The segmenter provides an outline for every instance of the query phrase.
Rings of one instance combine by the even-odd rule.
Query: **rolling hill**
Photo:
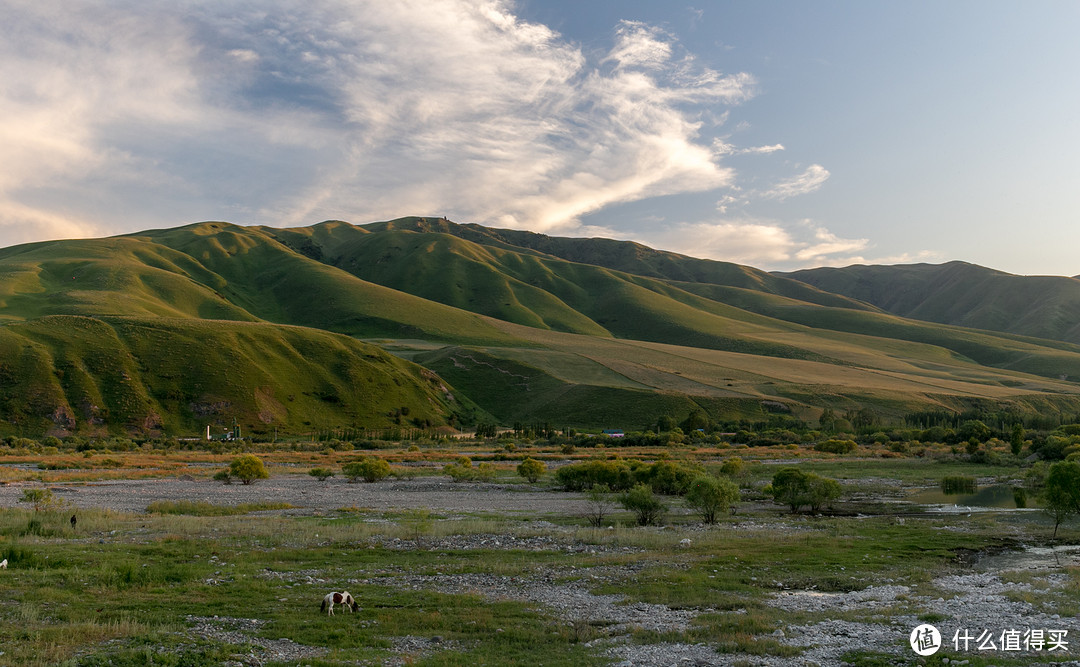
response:
[[[902,317],[1076,343],[1080,343],[1080,279],[1052,276],[1019,276],[963,262],[955,261],[939,265],[924,264],[889,266],[852,266],[844,268],[822,268],[779,274],[827,291],[856,299]]]
[[[701,260],[608,239],[563,239],[424,217],[357,226],[334,220],[295,230],[208,222],[111,238],[37,243],[0,249],[0,413],[12,433],[126,432],[197,433],[208,423],[240,422],[248,430],[300,432],[323,428],[463,424],[480,420],[549,422],[560,426],[645,428],[665,413],[680,418],[701,409],[716,419],[761,419],[776,411],[813,420],[822,408],[868,409],[893,420],[915,410],[991,408],[1023,413],[1080,411],[1080,387],[1067,379],[1080,376],[1080,346],[1062,341],[905,319],[859,297],[729,263]]]

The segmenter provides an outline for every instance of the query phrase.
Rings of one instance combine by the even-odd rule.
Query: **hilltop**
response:
[[[897,316],[887,303],[735,264],[697,259],[617,240],[561,238],[416,217],[357,226],[336,220],[291,230],[207,222],[110,238],[28,244],[0,250],[0,412],[13,431],[66,433],[98,430],[183,433],[236,418],[250,430],[300,432],[329,428],[466,425],[479,421],[548,422],[558,426],[647,428],[663,415],[681,420],[698,411],[715,420],[764,420],[777,413],[812,420],[824,409],[871,413],[895,420],[912,411],[982,409],[1028,414],[1080,410],[1080,388],[1066,378],[1080,376],[1080,346],[1066,341],[938,324]]]

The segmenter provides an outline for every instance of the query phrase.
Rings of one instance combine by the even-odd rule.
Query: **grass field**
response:
[[[581,513],[461,511],[439,507],[376,510],[352,506],[306,508],[303,494],[290,503],[147,502],[146,514],[78,508],[78,527],[68,525],[72,505],[36,510],[19,501],[0,509],[0,556],[10,563],[0,574],[0,665],[187,665],[236,663],[255,665],[431,664],[668,664],[655,656],[703,656],[714,665],[794,664],[851,665],[917,664],[905,641],[915,623],[931,621],[946,631],[973,623],[1059,623],[1080,613],[1080,566],[1064,565],[1052,570],[986,571],[979,559],[1033,545],[1077,545],[1080,527],[1067,523],[1051,543],[1051,521],[1039,512],[980,512],[971,516],[939,514],[896,502],[913,488],[937,486],[945,475],[965,474],[986,483],[1023,477],[1020,467],[979,465],[954,457],[882,458],[863,448],[848,458],[790,446],[752,449],[620,449],[621,456],[651,460],[660,456],[714,470],[735,452],[746,460],[737,512],[707,527],[676,497],[667,497],[668,512],[663,527],[634,527],[631,514],[614,506],[597,529]],[[563,497],[549,475],[533,487],[514,475],[516,462],[528,455],[553,462],[567,456],[541,443],[520,442],[514,452],[478,443],[378,450],[392,464],[429,463],[422,474],[430,477],[462,453],[495,463],[495,483],[449,485],[449,493],[496,495],[539,489]],[[91,455],[78,483],[146,473],[189,477],[193,496],[210,494],[209,477],[230,455],[132,452],[108,454],[114,465],[92,467],[107,455]],[[830,512],[794,515],[765,498],[760,489],[784,462],[843,481],[845,495]],[[362,452],[262,452],[274,478],[287,477],[314,490],[307,467],[339,469]],[[999,665],[1026,665],[1032,656],[946,649],[919,664],[943,665],[942,657]],[[59,487],[73,471],[45,467],[7,476],[8,489]],[[328,590],[352,591],[362,608],[356,613],[319,614],[319,601]],[[5,456],[5,462],[79,461],[54,455]],[[579,459],[613,454],[600,449],[578,454]],[[383,483],[362,485],[365,493],[379,494]],[[997,598],[986,597],[987,585],[1004,588]],[[1043,653],[1041,660],[1068,658]]]

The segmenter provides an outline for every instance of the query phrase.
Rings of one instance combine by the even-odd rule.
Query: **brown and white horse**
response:
[[[341,592],[332,592],[327,594],[323,599],[320,611],[326,611],[329,615],[333,615],[333,608],[335,604],[344,605],[349,612],[357,611],[359,607],[352,595],[346,591]]]

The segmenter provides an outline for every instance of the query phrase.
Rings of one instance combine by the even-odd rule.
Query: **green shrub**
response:
[[[699,513],[705,523],[710,524],[716,523],[717,515],[729,510],[732,504],[738,501],[740,495],[738,486],[734,483],[727,479],[721,479],[701,474],[690,483],[686,496],[687,505]]]
[[[586,490],[597,484],[604,484],[614,491],[625,491],[637,484],[643,483],[649,485],[654,492],[671,495],[684,493],[692,480],[700,472],[669,461],[659,461],[651,465],[636,461],[628,462],[616,459],[603,461],[593,460],[565,466],[558,469],[555,474],[557,482],[567,490],[574,491]]]
[[[391,474],[391,469],[388,462],[380,458],[374,457],[366,457],[367,458],[345,464],[342,469],[343,473],[351,483],[362,479],[370,484],[381,480],[387,477]]]
[[[531,458],[527,458],[517,466],[517,474],[532,483],[536,482],[543,476],[546,471],[546,465],[542,462]]]
[[[819,443],[815,446],[815,450],[823,452],[842,454],[847,454],[853,452],[857,446],[855,442],[851,440],[830,439]]]
[[[269,478],[269,474],[262,460],[252,454],[245,454],[231,461],[229,469],[229,474],[233,477],[240,480],[242,484],[247,485],[252,483],[256,480]]]
[[[560,467],[555,473],[556,481],[568,491],[582,491],[599,484],[605,485],[614,492],[629,489],[633,484],[634,477],[629,465],[624,461],[619,460],[607,461],[592,460]]]
[[[841,497],[842,491],[840,484],[836,480],[825,478],[810,472],[809,477],[806,500],[812,511],[817,512],[824,506],[832,507],[833,502]]]
[[[784,467],[774,475],[771,483],[765,490],[773,496],[775,502],[786,505],[795,513],[801,506],[808,505],[813,511],[817,511],[823,506],[830,505],[843,494],[838,482],[820,476],[814,473],[807,473],[792,467]]]
[[[585,494],[588,504],[589,510],[587,516],[590,526],[599,527],[602,525],[604,517],[609,513],[611,508],[614,503],[614,498],[610,488],[606,485],[602,484],[597,484],[586,490]]]
[[[47,488],[31,488],[29,489],[23,489],[22,496],[19,501],[32,505],[35,512],[48,509],[56,503],[56,499],[52,491]]]
[[[316,478],[320,481],[324,481],[329,478],[334,476],[334,472],[328,468],[318,468],[309,469],[308,474]]]
[[[651,465],[633,468],[635,481],[639,483],[646,483],[657,493],[668,495],[675,495],[685,493],[690,484],[699,472],[669,461],[659,461]]]
[[[443,471],[452,478],[453,482],[460,482],[473,480],[476,476],[476,469],[472,467],[472,462],[470,458],[466,456],[459,456],[454,463],[444,466]]]
[[[484,482],[490,482],[494,480],[498,471],[493,464],[485,462],[479,464],[474,470],[474,479]]]
[[[642,526],[654,525],[660,522],[666,508],[664,503],[654,495],[652,488],[647,484],[639,483],[620,496],[620,502],[624,508],[634,513],[637,525]]]
[[[228,485],[232,483],[232,476],[227,468],[219,471],[213,475],[213,480],[223,482],[221,483]]]
[[[741,457],[734,456],[725,460],[720,467],[720,473],[732,477],[741,475],[745,469],[745,463]]]

